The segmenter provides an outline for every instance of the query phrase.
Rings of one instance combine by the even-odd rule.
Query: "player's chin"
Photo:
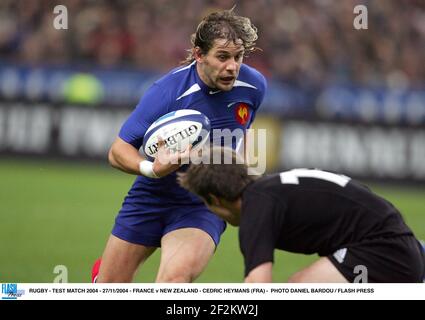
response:
[[[230,80],[219,79],[218,83],[217,84],[217,88],[223,91],[229,91],[233,88],[235,81],[235,79],[233,78]]]

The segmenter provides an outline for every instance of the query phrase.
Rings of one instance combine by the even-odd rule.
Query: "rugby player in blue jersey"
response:
[[[119,212],[101,260],[97,261],[92,273],[92,280],[99,282],[131,282],[139,266],[144,263],[157,248],[161,246],[161,257],[159,269],[156,278],[156,282],[190,282],[196,279],[204,269],[212,256],[225,228],[225,222],[207,209],[201,200],[178,185],[175,171],[181,170],[179,165],[162,163],[157,160],[151,162],[143,158],[139,152],[145,132],[152,123],[166,113],[181,109],[195,109],[206,115],[211,120],[211,129],[246,130],[252,122],[265,94],[266,81],[262,73],[242,63],[244,56],[255,50],[257,31],[248,18],[235,15],[233,10],[212,13],[203,19],[192,36],[192,50],[184,66],[175,69],[157,81],[148,89],[135,109],[123,125],[109,152],[109,160],[112,166],[125,172],[138,175]],[[234,148],[239,148],[243,139],[234,143]]]

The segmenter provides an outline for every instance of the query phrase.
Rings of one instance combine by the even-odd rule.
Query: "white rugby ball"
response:
[[[205,115],[198,111],[190,109],[182,109],[165,114],[159,118],[149,127],[144,136],[143,145],[143,150],[146,156],[152,159],[157,156],[158,146],[158,138],[161,137],[165,142],[165,147],[174,151],[184,151],[190,143],[193,151],[201,147],[208,140],[210,132],[210,121]]]

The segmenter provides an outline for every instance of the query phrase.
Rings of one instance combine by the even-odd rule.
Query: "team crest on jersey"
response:
[[[240,103],[235,109],[235,113],[236,119],[241,125],[245,125],[248,121],[249,119],[250,113],[248,105],[244,103]]]

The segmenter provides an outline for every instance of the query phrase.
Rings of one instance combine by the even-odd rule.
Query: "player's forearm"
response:
[[[139,163],[145,159],[139,154],[138,150],[131,145],[126,143],[118,138],[113,144],[109,152],[108,157],[109,162],[111,166],[115,168],[130,174],[140,175]]]
[[[272,281],[272,262],[267,262],[258,266],[251,271],[245,279],[245,283],[271,283]]]

